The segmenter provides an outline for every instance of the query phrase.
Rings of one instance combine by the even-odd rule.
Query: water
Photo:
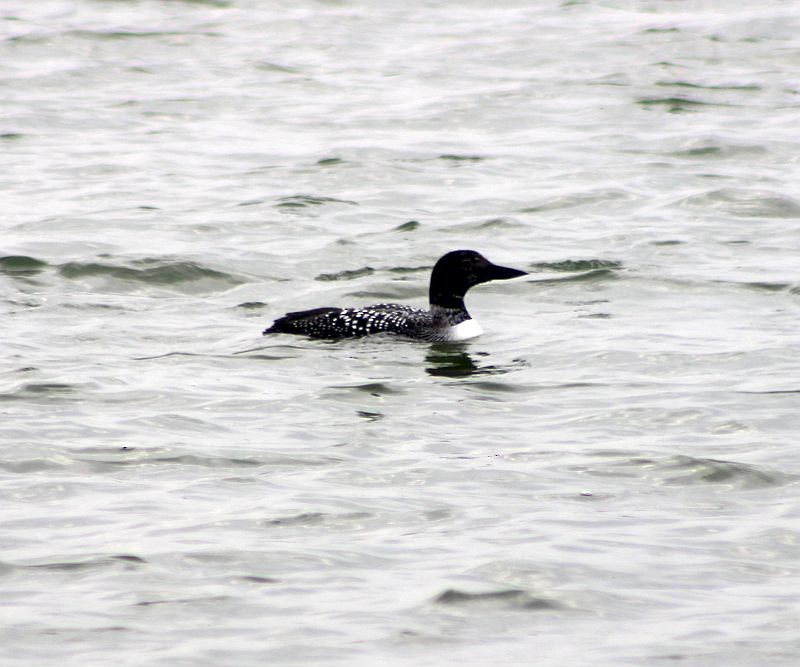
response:
[[[345,665],[797,665],[800,500],[798,323],[800,224],[797,60],[800,28],[796,3],[539,2],[247,2],[47,2],[0,7],[3,358],[0,391],[3,665]],[[387,301],[423,305],[430,267],[440,254],[459,247],[478,249],[497,263],[529,270],[529,278],[480,286],[467,303],[487,333],[466,345],[434,345],[388,339],[324,342],[259,335],[286,310]]]

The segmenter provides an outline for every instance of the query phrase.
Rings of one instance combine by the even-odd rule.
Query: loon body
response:
[[[389,332],[416,339],[453,342],[470,339],[483,333],[480,325],[472,319],[464,304],[464,295],[472,286],[493,280],[501,280],[527,275],[526,272],[493,264],[477,252],[469,250],[457,250],[446,254],[438,260],[432,271],[429,292],[430,310],[424,310],[398,304],[381,304],[357,308],[322,308],[288,313],[274,322],[263,334],[284,333],[305,335],[313,338],[334,339],[364,336],[377,333]]]

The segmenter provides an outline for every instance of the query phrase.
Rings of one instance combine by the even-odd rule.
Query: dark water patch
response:
[[[737,393],[750,394],[770,395],[781,394],[800,394],[800,388],[798,389],[776,390],[754,391],[741,391]]]
[[[80,394],[81,386],[64,383],[51,383],[44,382],[40,383],[30,383],[24,384],[14,390],[6,392],[0,393],[0,401],[33,400],[48,400],[53,399],[62,400],[67,399],[78,400],[77,394]]]
[[[219,355],[185,352],[173,351],[150,356],[140,357],[131,357],[135,361],[142,361],[151,360],[174,357],[197,357],[220,358],[227,358],[229,355]],[[243,354],[252,350],[245,350],[238,352],[233,352],[232,355]],[[262,348],[253,348],[256,349],[264,349]]]
[[[660,108],[664,108],[670,113],[681,113],[691,111],[696,111],[703,107],[712,106],[732,106],[728,104],[707,102],[683,97],[672,97],[658,98],[655,97],[651,98],[640,98],[636,102],[645,109]]]
[[[728,284],[733,284],[748,289],[771,292],[778,292],[787,290],[791,291],[792,284],[788,283],[770,282],[764,282],[760,281],[736,283],[732,283],[728,281],[714,281],[717,282],[722,282]]]
[[[357,202],[349,200],[344,200],[332,197],[308,195],[294,195],[281,198],[276,206],[280,208],[288,209],[297,208],[316,207],[328,204],[344,204],[354,206],[358,206]]]
[[[8,473],[26,475],[33,473],[37,473],[58,470],[62,470],[67,467],[70,463],[53,460],[49,458],[42,457],[40,458],[21,459],[10,461],[0,460],[0,469]]]
[[[168,456],[157,456],[149,458],[149,462],[160,464],[175,464],[183,466],[194,466],[210,468],[251,467],[258,467],[264,465],[264,461],[254,458],[220,457],[204,456],[185,454],[184,455]],[[141,460],[136,461],[112,462],[127,465],[133,463],[140,464]]]
[[[714,484],[742,490],[780,486],[784,485],[790,481],[792,476],[752,465],[729,461],[679,455],[660,459],[645,457],[624,458],[591,467],[579,466],[572,469],[595,476],[606,478],[632,478],[641,477],[665,486],[685,486]],[[614,456],[620,453],[619,452],[597,452],[595,456]]]
[[[273,526],[302,525],[312,525],[322,523],[328,515],[320,512],[309,512],[282,518],[268,520],[264,521],[264,525]]]
[[[11,255],[9,256],[0,257],[0,273],[15,276],[31,276],[39,274],[48,266],[47,262],[32,257],[19,255],[20,256]]]
[[[605,189],[559,196],[546,199],[535,205],[519,209],[523,213],[541,213],[577,207],[618,200],[625,200],[631,198],[631,194],[622,190],[616,189]]]
[[[650,242],[650,245],[657,246],[671,246],[682,245],[686,244],[686,241],[674,239],[669,239],[665,240],[654,241]]]
[[[320,281],[343,281],[352,280],[357,278],[375,273],[375,269],[371,267],[368,266],[357,269],[351,270],[344,270],[333,273],[320,274],[315,277],[315,280]]]
[[[230,596],[220,595],[214,596],[205,596],[189,598],[179,598],[160,600],[147,600],[136,603],[132,606],[139,607],[146,607],[160,605],[185,605],[208,604],[217,610],[219,603],[226,603],[234,599]]]
[[[655,85],[663,87],[675,87],[680,88],[705,90],[758,91],[762,90],[762,87],[756,84],[741,84],[719,85],[712,85],[698,84],[680,80],[672,81],[665,81],[657,81]]]
[[[487,158],[479,156],[473,155],[449,154],[443,154],[437,157],[441,160],[459,163],[463,162],[472,163],[483,161]]]
[[[670,61],[657,61],[651,64],[651,65],[655,67],[660,67],[672,69],[684,69],[682,70],[688,69],[686,65],[682,64],[675,63]]]
[[[757,145],[743,145],[712,143],[705,142],[705,143],[693,147],[666,153],[666,155],[682,158],[723,158],[738,157],[750,155],[761,155],[768,151],[765,147]]]
[[[316,164],[320,166],[331,166],[343,164],[347,162],[341,158],[337,157],[331,157],[329,158],[324,158],[317,161]]]
[[[375,412],[370,412],[361,410],[357,410],[356,415],[371,422],[379,421],[385,417],[385,415],[381,413]]]
[[[697,157],[711,155],[719,155],[723,150],[717,146],[708,146],[706,147],[689,149],[682,151],[676,151],[670,154],[679,157]]]
[[[470,593],[454,589],[447,589],[433,600],[435,604],[450,606],[505,606],[525,610],[561,609],[561,605],[551,600],[532,596],[524,590],[514,589],[493,592],[477,593]]]
[[[11,132],[6,132],[4,133],[0,133],[0,140],[14,141],[15,140],[22,139],[25,135],[21,133]]]
[[[279,518],[263,521],[264,525],[269,526],[321,526],[333,522],[337,523],[353,521],[359,521],[370,518],[374,515],[367,512],[352,512],[335,515],[322,512],[309,512],[286,517]]]
[[[648,28],[642,31],[643,34],[662,34],[677,33],[681,32],[680,28],[671,27],[667,28]]]
[[[783,195],[770,192],[727,188],[710,191],[691,196],[678,201],[678,205],[687,207],[717,210],[741,217],[756,217],[787,219],[793,219],[800,218],[800,203],[793,199]]]
[[[363,300],[375,302],[392,303],[408,299],[420,298],[427,291],[427,285],[420,284],[416,287],[411,284],[400,284],[398,280],[398,284],[387,287],[383,289],[375,289],[367,291],[358,291],[348,292],[345,297],[359,300]]]
[[[277,361],[281,360],[297,358],[299,356],[296,354],[272,355],[262,354],[253,354],[247,356],[247,359],[253,359],[267,361]],[[244,351],[242,352],[235,352],[232,354],[243,354],[248,351]],[[294,347],[291,349],[304,349],[306,348]]]
[[[569,282],[600,282],[608,280],[614,280],[618,278],[614,270],[608,269],[599,269],[573,275],[556,278],[539,279],[528,282],[538,285],[547,284],[551,284]]]
[[[170,37],[203,36],[216,37],[219,33],[207,31],[128,31],[85,30],[79,29],[65,32],[64,34],[68,36],[73,36],[86,39],[103,40],[119,40],[142,39]]]
[[[376,397],[387,395],[393,395],[404,394],[404,391],[393,387],[384,383],[376,382],[371,383],[348,385],[332,385],[330,389],[338,389],[353,390],[360,393],[364,393]]]
[[[229,273],[211,269],[195,262],[187,261],[173,261],[155,258],[147,258],[130,262],[130,266],[98,262],[71,262],[59,266],[59,273],[65,278],[75,280],[98,278],[115,280],[125,283],[174,287],[205,284],[205,289],[212,291],[242,284],[247,281],[242,278]]]
[[[235,308],[246,310],[257,310],[262,309],[268,305],[264,302],[256,301],[251,302],[244,302],[236,305]]]
[[[527,226],[522,223],[507,217],[497,217],[486,220],[456,224],[439,228],[437,231],[450,234],[455,230],[478,232],[485,231],[494,231],[501,232],[504,230],[516,229]]]
[[[145,564],[148,562],[146,560],[138,556],[123,554],[121,555],[116,555],[111,557],[111,560],[116,560],[129,563],[141,564]]]
[[[396,227],[391,231],[400,232],[408,232],[415,231],[421,227],[421,223],[415,220],[411,220]]]
[[[401,274],[409,274],[416,273],[424,271],[426,272],[432,270],[432,265],[422,265],[424,266],[408,267],[404,267],[400,266],[387,269],[390,273]]]
[[[524,385],[517,383],[512,383],[485,381],[468,382],[467,386],[472,389],[476,389],[491,393],[527,393],[532,391],[536,391],[539,387],[532,387],[528,385]]]
[[[708,483],[729,485],[741,489],[747,489],[771,487],[784,485],[791,477],[783,473],[767,470],[757,466],[730,461],[684,456],[676,456],[658,464],[658,468],[666,475],[662,483],[670,485],[687,485]]]
[[[268,61],[254,63],[254,68],[258,70],[284,73],[291,74],[301,74],[302,72],[300,69],[290,66]],[[325,162],[322,159],[318,164]]]
[[[159,465],[195,467],[214,469],[244,468],[251,469],[262,467],[292,467],[323,466],[341,463],[341,458],[331,456],[309,457],[298,457],[279,455],[272,456],[244,457],[204,456],[190,454],[183,454],[167,455],[156,452],[149,452],[144,455],[136,455],[132,457],[120,458],[120,451],[109,451],[107,456],[81,457],[75,459],[82,462],[117,468]]]
[[[590,259],[584,260],[565,260],[557,262],[540,262],[532,264],[527,267],[529,272],[583,272],[601,269],[619,269],[623,268],[622,263],[612,260]]]
[[[66,561],[38,564],[26,566],[31,569],[67,572],[75,572],[107,568],[107,567],[121,564],[127,569],[134,569],[139,566],[147,564],[146,560],[137,556],[125,554],[94,558],[85,560]]]
[[[253,575],[244,575],[239,577],[240,581],[259,584],[267,584],[280,583],[279,579],[268,577]]]

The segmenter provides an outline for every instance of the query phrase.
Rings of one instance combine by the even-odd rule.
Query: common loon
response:
[[[395,333],[406,337],[431,341],[461,341],[480,335],[482,330],[465,308],[464,295],[472,286],[493,280],[502,280],[523,276],[526,272],[493,264],[477,252],[470,250],[456,250],[443,255],[434,266],[431,276],[429,292],[430,310],[422,310],[399,304],[381,304],[357,308],[322,308],[288,313],[274,322],[263,334],[281,333],[300,334],[314,338],[331,339],[356,337],[385,332]]]

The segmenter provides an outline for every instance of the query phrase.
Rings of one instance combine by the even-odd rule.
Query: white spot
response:
[[[450,328],[448,333],[450,341],[458,341],[467,340],[481,335],[483,331],[480,325],[474,319],[468,319]]]

